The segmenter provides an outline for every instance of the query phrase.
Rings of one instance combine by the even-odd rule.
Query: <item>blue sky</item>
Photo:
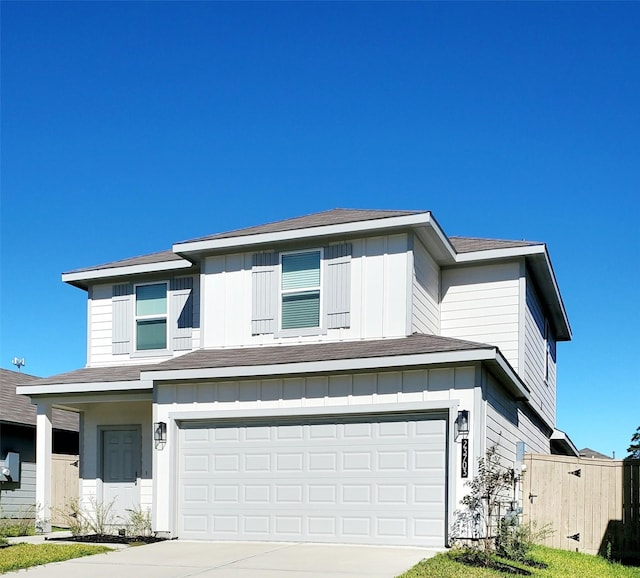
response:
[[[2,2],[1,247],[0,366],[10,369],[12,356],[26,357],[26,372],[45,376],[82,367],[86,361],[86,294],[60,281],[62,271],[169,248],[176,241],[337,207],[431,210],[448,234],[545,241],[548,245],[575,337],[558,347],[558,424],[577,444],[622,457],[640,420],[639,258],[640,160],[640,3],[318,3]]]

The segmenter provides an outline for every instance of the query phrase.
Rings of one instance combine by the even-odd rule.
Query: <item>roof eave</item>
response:
[[[87,382],[67,383],[40,385],[29,385],[19,386],[15,389],[19,395],[25,395],[33,398],[37,398],[41,396],[46,396],[64,394],[74,394],[134,391],[151,390],[154,385],[150,382],[141,379],[139,380],[115,381]]]
[[[192,268],[195,265],[190,261],[184,258],[179,260],[173,260],[155,263],[151,263],[118,267],[114,267],[77,272],[62,273],[62,281],[82,289],[87,289],[90,282],[132,275],[148,274],[162,272],[173,271]]]
[[[230,366],[211,368],[160,370],[151,368],[141,372],[142,379],[155,381],[171,381],[257,377],[363,371],[457,363],[467,363],[495,359],[495,348],[488,347],[459,351],[436,352],[400,355],[365,357],[357,357],[346,359],[240,366]]]
[[[570,455],[575,457],[579,457],[579,451],[573,442],[567,434],[563,430],[554,429],[549,442],[555,442],[562,447],[565,451],[565,455]]]
[[[182,242],[173,245],[173,251],[182,256],[191,256],[207,252],[226,251],[236,249],[241,250],[247,248],[289,242],[301,241],[338,236],[347,237],[359,234],[376,233],[381,233],[387,230],[422,227],[432,228],[432,238],[440,247],[440,251],[453,261],[455,253],[452,246],[430,212],[426,211],[421,213],[337,224],[303,228],[291,230],[238,236],[215,239]]]

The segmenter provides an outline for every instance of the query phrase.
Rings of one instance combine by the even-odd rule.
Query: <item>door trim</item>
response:
[[[139,461],[136,479],[136,485],[139,492],[142,470],[142,424],[135,424],[125,425],[120,424],[116,425],[97,425],[97,454],[98,459],[97,468],[97,477],[96,498],[102,503],[104,499],[103,487],[104,483],[104,433],[108,431],[118,431],[135,430],[137,433],[137,438],[139,443],[138,454]]]

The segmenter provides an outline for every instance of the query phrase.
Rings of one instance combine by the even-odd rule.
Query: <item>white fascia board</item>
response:
[[[509,363],[499,351],[496,356],[496,361],[501,370],[506,374],[523,400],[529,402],[531,398],[529,388],[524,383]]]
[[[456,256],[456,263],[469,263],[490,260],[511,258],[546,253],[546,249],[544,244],[527,246],[497,249],[459,253]]]
[[[455,260],[457,254],[448,236],[444,232],[439,224],[429,211],[428,216],[429,216],[427,225],[430,225],[431,229],[445,250],[452,260]]]
[[[134,392],[129,391],[105,393],[101,392],[95,393],[59,394],[55,394],[39,396],[32,396],[32,404],[37,405],[41,403],[49,403],[55,408],[75,412],[81,411],[76,404],[101,403],[113,403],[122,402],[126,403],[137,402],[153,402],[153,395],[151,390],[142,390]]]
[[[178,243],[173,245],[173,251],[178,254],[224,249],[301,240],[317,237],[347,235],[364,232],[372,232],[384,229],[433,225],[433,220],[429,212],[410,215],[369,220],[291,230],[278,232],[239,236],[189,242]]]
[[[89,281],[107,278],[148,273],[162,272],[193,267],[193,263],[185,259],[180,259],[156,263],[152,263],[120,267],[116,267],[72,273],[62,273],[62,282],[73,284],[84,281]]]
[[[248,366],[236,366],[216,368],[187,369],[158,371],[141,371],[141,375],[145,380],[160,381],[239,378],[318,373],[371,370],[454,363],[464,363],[496,359],[496,348],[491,348],[460,351],[364,358],[354,358],[350,359]]]
[[[33,397],[45,396],[52,394],[81,393],[110,392],[149,390],[153,389],[153,383],[144,379],[137,381],[88,382],[78,383],[57,384],[43,385],[28,385],[16,387],[16,393],[20,395],[25,395]]]
[[[451,400],[408,402],[392,404],[367,404],[286,408],[242,409],[236,410],[188,411],[170,411],[168,417],[177,421],[200,421],[222,419],[229,420],[258,418],[336,416],[342,415],[403,413],[422,412],[439,412],[446,414],[452,409],[456,409],[459,405],[459,399]]]
[[[566,327],[569,338],[571,340],[572,333],[567,314],[560,292],[554,270],[549,257],[548,253],[545,247],[544,255],[546,266],[549,272],[551,281],[553,286],[557,302],[561,311],[564,323]]]

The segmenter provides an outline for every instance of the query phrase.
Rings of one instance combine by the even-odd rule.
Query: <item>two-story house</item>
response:
[[[38,500],[46,508],[50,501],[47,471],[53,406],[81,413],[81,495],[114,504],[115,509],[150,508],[155,532],[190,539],[295,541],[442,546],[448,543],[448,529],[480,456],[495,443],[505,461],[516,466],[523,450],[548,454],[556,431],[556,342],[570,340],[571,331],[546,247],[543,243],[448,237],[429,211],[334,210],[177,243],[171,250],[64,273],[63,281],[88,292],[87,367],[18,388],[38,405]]]

